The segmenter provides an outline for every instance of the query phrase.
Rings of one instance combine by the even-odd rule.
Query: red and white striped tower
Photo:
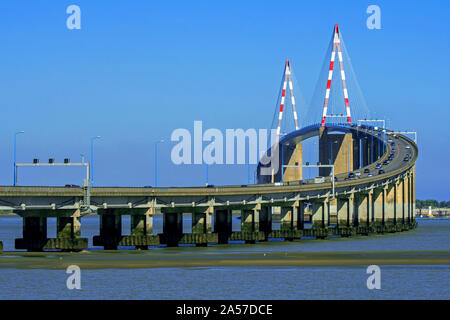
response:
[[[280,134],[282,118],[283,116],[283,112],[285,101],[287,85],[289,84],[289,89],[291,98],[291,102],[293,110],[294,121],[296,130],[300,129],[299,128],[298,123],[298,119],[295,106],[295,99],[294,95],[292,79],[291,74],[291,69],[289,61],[289,59],[287,59],[284,73],[283,78],[283,86],[280,106],[276,136],[276,140],[278,143]]]
[[[323,114],[321,122],[321,126],[325,126],[325,122],[327,115],[328,102],[330,94],[331,81],[333,75],[334,63],[336,52],[337,50],[339,61],[340,71],[344,96],[347,116],[347,122],[351,124],[351,115],[348,94],[346,83],[345,73],[344,68],[341,47],[340,36],[338,26],[336,23],[334,30],[332,51],[331,52],[331,57],[325,97],[323,109]]]

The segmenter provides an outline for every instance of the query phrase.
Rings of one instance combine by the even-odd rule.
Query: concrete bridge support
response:
[[[143,250],[147,250],[149,245],[159,245],[160,243],[159,236],[153,234],[153,222],[156,211],[153,207],[149,209],[132,209],[130,213],[131,223],[131,229],[130,236],[122,236],[121,244],[134,246],[138,249]]]
[[[395,194],[396,192],[395,187],[395,183],[389,183],[385,188],[385,224],[391,227],[391,226],[396,224],[396,199]]]
[[[355,229],[354,225],[355,217],[355,199],[353,194],[346,196],[341,196],[337,198],[337,223],[336,230],[337,228],[337,233],[343,237],[347,237],[355,234]]]
[[[335,174],[346,173],[344,172],[353,171],[353,138],[351,133],[345,134],[328,134],[325,129],[319,137],[319,161],[323,164],[330,164],[330,160],[332,160],[332,164],[334,164]],[[331,174],[331,168],[319,168],[319,176],[327,176]]]
[[[272,207],[268,206],[261,206],[259,226],[260,228],[259,230],[264,233],[264,240],[267,241],[269,237],[269,235],[272,231]]]
[[[374,208],[374,226],[377,230],[377,232],[383,232],[385,223],[385,189],[383,188],[375,188],[373,192]]]
[[[328,201],[328,207],[329,217],[328,224],[337,226],[338,224],[338,204],[338,199],[337,198],[333,198]]]
[[[218,242],[218,238],[216,233],[212,233],[212,216],[214,211],[214,207],[209,207],[205,209],[203,208],[197,208],[192,211],[192,235],[184,234],[182,243],[193,243],[197,246],[207,246],[208,243]]]
[[[57,249],[65,251],[76,251],[84,249],[88,247],[88,239],[81,237],[80,211],[78,210],[53,210],[28,210],[25,212],[15,212],[23,218],[23,238],[15,239],[15,249],[25,249],[29,251],[39,251],[53,249]],[[56,238],[47,238],[47,218],[57,216]]]
[[[232,212],[230,208],[223,209],[215,209],[214,228],[214,232],[218,234],[218,244],[228,244],[228,241],[232,233]]]
[[[295,148],[290,148],[290,146],[283,146],[283,161],[285,165],[302,165],[302,145],[299,141],[295,146]],[[284,169],[283,178],[285,182],[292,181],[298,181],[303,179],[302,167],[288,167]]]
[[[297,201],[296,202],[287,206],[282,206],[280,212],[280,230],[273,230],[270,235],[270,237],[277,238],[283,238],[290,241],[301,238],[303,233],[299,227],[299,220],[303,227],[303,222],[304,218],[300,217],[300,204],[303,205],[303,202]]]
[[[373,232],[370,224],[371,220],[371,208],[370,193],[360,193],[355,196],[355,214],[354,225],[356,228],[356,233],[364,235],[368,235]]]
[[[117,209],[99,209],[98,213],[100,217],[100,236],[94,236],[93,241],[94,246],[103,246],[105,250],[116,250],[122,237],[122,225],[121,216]]]
[[[47,241],[47,217],[31,216],[23,217],[23,239],[15,239],[15,249],[25,249],[28,251],[42,251]]]
[[[166,244],[168,247],[178,246],[178,244],[183,237],[183,213],[177,210],[166,209],[162,209],[163,217],[163,233],[161,236],[161,242]]]
[[[260,225],[261,205],[257,205],[253,208],[249,207],[240,209],[241,215],[241,232],[233,232],[229,240],[242,240],[248,243],[254,243],[257,241],[265,241],[265,233],[260,230]]]
[[[148,249],[148,246],[160,244],[159,236],[153,234],[153,219],[156,212],[154,208],[136,208],[120,209],[98,209],[98,213],[100,217],[100,235],[94,236],[93,240],[94,246],[103,246],[105,250],[116,250],[118,246],[133,246],[137,249],[143,250]],[[122,215],[129,215],[131,222],[130,235],[122,235]]]

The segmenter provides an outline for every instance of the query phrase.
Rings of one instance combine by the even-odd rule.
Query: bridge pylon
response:
[[[329,103],[331,85],[333,74],[336,55],[337,54],[339,62],[340,74],[341,79],[345,105],[346,111],[346,117],[347,123],[352,123],[349,99],[347,88],[346,78],[344,68],[343,57],[341,47],[341,40],[340,33],[337,23],[334,28],[332,39],[333,43],[331,53],[327,83],[326,88],[325,97],[323,107],[323,112],[321,122],[321,126],[325,126],[325,122],[327,117],[329,117],[328,112],[328,101]],[[331,115],[331,117],[343,117],[338,115]]]

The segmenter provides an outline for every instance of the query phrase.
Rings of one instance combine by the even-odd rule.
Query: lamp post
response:
[[[16,186],[17,182],[17,175],[16,158],[16,145],[17,135],[25,132],[23,131],[17,131],[19,132],[15,132],[14,137],[14,176],[13,185]]]
[[[156,188],[158,183],[157,166],[157,146],[160,142],[161,143],[165,141],[163,139],[159,139],[161,140],[156,141],[154,145],[155,151],[155,186]]]
[[[94,181],[93,177],[94,177],[93,173],[94,165],[93,167],[94,159],[94,147],[93,149],[94,143],[93,145],[94,140],[99,139],[102,137],[100,136],[95,136],[90,139],[90,149],[91,147],[90,154],[90,183],[92,187]]]

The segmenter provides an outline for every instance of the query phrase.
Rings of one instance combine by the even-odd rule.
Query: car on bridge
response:
[[[79,185],[71,184],[66,184],[65,187],[74,188],[79,188],[80,186]]]
[[[375,169],[380,169],[382,165],[383,164],[379,163],[375,166]]]
[[[370,173],[370,171],[367,167],[365,170],[364,168],[364,173]]]
[[[382,169],[381,169],[377,172],[380,174],[384,174],[386,172]]]

